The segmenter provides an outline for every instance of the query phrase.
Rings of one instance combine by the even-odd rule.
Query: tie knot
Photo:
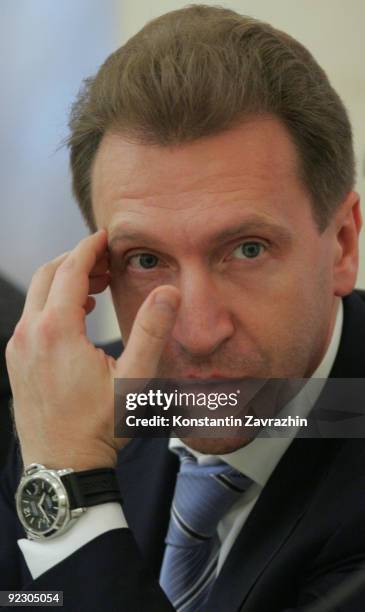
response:
[[[212,465],[199,464],[195,458],[183,449],[179,452],[181,464],[177,479],[172,509],[172,518],[166,542],[181,546],[198,544],[210,538],[215,534],[219,522],[234,503],[250,485],[252,480],[222,461]]]

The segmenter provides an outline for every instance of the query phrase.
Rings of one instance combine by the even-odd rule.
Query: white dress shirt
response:
[[[253,480],[253,484],[240,498],[218,524],[218,533],[221,543],[217,572],[219,572],[234,542],[260,495],[266,483],[283,455],[290,445],[299,428],[291,427],[284,437],[257,437],[249,444],[230,454],[220,455],[221,459]],[[69,531],[59,537],[46,541],[37,542],[23,538],[18,543],[33,578],[34,579],[104,532],[114,529],[128,527],[121,505],[115,501],[89,508]],[[339,300],[335,325],[331,340],[325,355],[309,381],[280,414],[286,413],[305,418],[309,413],[322,389],[333,365],[339,347],[343,322],[343,309],[342,300]],[[204,455],[189,448],[189,451],[197,457],[199,463],[215,463],[217,456]],[[177,438],[171,438],[169,444],[171,451],[185,444]]]

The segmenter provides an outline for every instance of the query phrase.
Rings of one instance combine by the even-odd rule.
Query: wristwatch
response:
[[[112,501],[122,502],[117,478],[115,470],[111,468],[102,468],[76,472],[71,468],[56,470],[47,468],[41,464],[33,463],[25,468],[15,496],[17,513],[29,539],[36,540],[47,540],[58,536],[66,532],[89,507]]]

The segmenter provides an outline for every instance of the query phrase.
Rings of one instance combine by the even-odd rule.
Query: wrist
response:
[[[33,463],[39,463],[46,466],[49,469],[59,470],[67,467],[76,471],[80,471],[104,468],[115,468],[117,464],[117,455],[116,451],[108,453],[99,453],[95,451],[81,452],[62,451],[58,452],[47,452],[35,449],[31,451],[26,451],[21,448],[21,453],[23,461],[23,465],[27,466]]]

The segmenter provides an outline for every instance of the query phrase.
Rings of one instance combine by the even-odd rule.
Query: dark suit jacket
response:
[[[310,439],[296,438],[277,466],[239,535],[217,579],[206,608],[207,612],[283,612],[307,610],[307,606],[336,587],[365,563],[365,439]],[[18,450],[14,444],[2,479],[0,509],[1,548],[0,571],[1,589],[64,590],[65,611],[167,612],[173,610],[157,583],[170,507],[178,465],[176,457],[168,451],[166,439],[135,439],[119,455],[118,472],[126,516],[130,529],[116,529],[99,536],[33,582],[15,540],[25,535],[15,515],[14,495],[21,468]],[[365,378],[365,305],[357,293],[344,299],[344,327],[338,354],[330,377]],[[339,606],[325,608],[338,612],[365,612],[365,592],[359,591]]]
[[[9,408],[9,403],[11,396],[11,390],[6,368],[5,357],[5,351],[7,343],[13,333],[14,328],[22,313],[25,297],[22,291],[0,275],[0,469],[4,465],[12,433],[12,426]]]

